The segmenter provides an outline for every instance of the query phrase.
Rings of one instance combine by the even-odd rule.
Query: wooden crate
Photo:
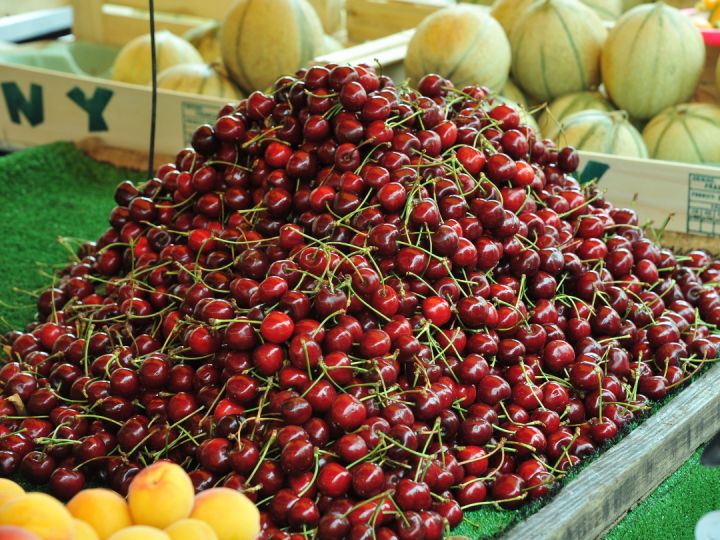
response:
[[[637,211],[643,223],[650,223],[656,228],[685,234],[714,237],[720,237],[720,167],[705,165],[631,158],[581,151],[580,179],[586,181],[597,180],[599,185],[606,193],[608,199],[618,206],[632,208]]]
[[[73,34],[80,40],[122,46],[135,37],[149,32],[148,23],[148,0],[72,0],[74,15]],[[222,20],[235,0],[214,0],[207,2],[199,2],[195,0],[155,0],[155,21],[157,30],[167,30],[180,35],[197,26],[213,20]],[[337,0],[308,0],[317,12],[327,33],[334,34],[340,32],[343,21],[343,13]]]
[[[347,24],[348,41],[356,43],[372,40],[396,33],[404,30],[416,27],[424,18],[438,10],[456,3],[454,0],[346,0]]]
[[[120,47],[135,37],[149,33],[147,0],[72,0],[74,15],[73,33],[78,40],[113,45]],[[222,19],[233,0],[214,0],[210,2],[198,2],[194,0],[155,0],[155,21],[157,30],[167,30],[181,36],[191,29],[212,20]]]
[[[10,16],[30,12],[51,9],[69,5],[71,0],[0,0],[0,17]]]

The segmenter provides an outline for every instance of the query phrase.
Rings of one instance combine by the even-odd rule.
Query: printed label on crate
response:
[[[599,181],[610,169],[610,164],[600,162],[593,160],[589,160],[583,169],[579,174],[576,171],[575,175],[582,184]]]
[[[19,148],[63,140],[82,140],[89,137],[99,137],[109,146],[145,151],[148,147],[152,96],[150,88],[137,85],[130,85],[107,80],[9,64],[0,60],[0,148]],[[194,129],[205,122],[213,121],[217,112],[226,103],[225,99],[208,96],[190,97],[179,93],[162,91],[158,92],[157,115],[156,152],[172,155],[189,142]]]
[[[24,120],[32,127],[42,124],[45,120],[45,106],[43,86],[34,83],[29,86],[29,91],[26,95],[15,81],[3,81],[0,86],[8,116],[12,123],[21,125]],[[89,96],[78,86],[74,86],[65,93],[68,100],[74,104],[88,116],[87,124],[89,133],[107,131],[108,127],[103,114],[115,92],[106,88],[95,88],[93,94]]]
[[[189,144],[193,134],[196,129],[203,124],[210,123],[212,124],[216,119],[219,107],[213,104],[205,104],[189,102],[182,102],[182,115],[183,135],[185,144]]]
[[[687,224],[687,232],[693,234],[700,234],[715,235],[720,234],[720,176],[712,175],[706,175],[691,173],[688,177],[688,201]]]

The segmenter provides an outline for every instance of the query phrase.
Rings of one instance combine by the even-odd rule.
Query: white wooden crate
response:
[[[126,84],[110,80],[0,62],[0,148],[15,149],[62,140],[77,140],[98,136],[106,145],[136,150],[147,150],[150,115],[151,91],[149,87]],[[187,144],[194,129],[202,123],[213,120],[217,112],[228,100],[220,98],[158,90],[158,114],[156,148],[159,153],[174,153]],[[409,36],[406,32],[396,36],[390,36],[375,42],[345,49],[312,62],[330,61],[354,63],[381,61],[388,71],[401,68]],[[95,99],[97,103],[93,112],[88,114],[86,101]]]
[[[607,199],[617,206],[635,209],[643,223],[652,222],[653,226],[659,228],[667,222],[666,230],[693,235],[720,236],[720,167],[714,166],[632,158],[587,152],[581,152],[580,179],[586,181],[597,179],[599,187],[606,192]]]

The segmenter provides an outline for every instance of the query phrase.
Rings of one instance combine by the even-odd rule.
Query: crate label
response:
[[[33,127],[40,125],[45,121],[45,115],[43,87],[35,83],[30,83],[28,96],[24,95],[17,82],[4,82],[0,85],[10,119],[13,123],[21,125],[23,116],[28,124]],[[108,131],[108,126],[103,116],[105,110],[114,94],[112,90],[99,87],[95,88],[92,96],[88,98],[83,90],[77,86],[73,86],[66,94],[67,98],[88,115],[88,132],[99,132]]]
[[[21,124],[21,114],[25,117],[28,123],[33,127],[43,123],[44,119],[43,92],[42,86],[34,83],[30,85],[30,94],[27,98],[22,92],[18,84],[14,82],[2,82],[1,86],[9,116],[12,122],[17,124]]]
[[[67,92],[67,96],[82,109],[88,114],[88,131],[93,132],[108,131],[108,126],[103,117],[103,113],[113,95],[113,91],[103,88],[96,88],[91,98],[88,99],[83,91],[80,88],[76,87]]]
[[[581,184],[599,181],[610,169],[610,164],[600,162],[593,160],[589,160],[579,175],[579,180]]]
[[[182,102],[181,107],[182,115],[183,135],[185,144],[189,144],[196,129],[203,124],[209,123],[213,123],[217,116],[218,106],[214,104],[203,104],[191,102]]]
[[[688,178],[688,201],[687,224],[687,232],[693,234],[702,234],[713,235],[720,234],[720,176],[691,173]]]

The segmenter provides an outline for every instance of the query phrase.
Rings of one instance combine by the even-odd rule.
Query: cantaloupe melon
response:
[[[550,103],[542,113],[538,122],[540,129],[544,136],[548,136],[551,132],[555,131],[558,126],[564,119],[573,114],[584,111],[591,110],[609,111],[613,110],[612,104],[599,92],[586,91],[568,94],[560,97]]]
[[[111,76],[113,80],[142,85],[150,84],[152,80],[151,53],[151,38],[148,34],[139,36],[132,40],[122,48],[114,62]],[[195,48],[185,40],[167,31],[156,32],[156,49],[157,69],[158,73],[178,64],[195,63],[202,63],[203,59]]]
[[[595,88],[600,82],[600,55],[607,33],[602,22],[593,10],[576,0],[538,0],[528,8],[513,27],[510,38],[513,53],[512,76],[524,91],[543,102],[565,94]]]
[[[509,36],[514,25],[520,16],[535,0],[496,0],[491,9],[491,14],[501,25],[508,36]]]
[[[201,25],[188,31],[183,37],[196,48],[206,63],[221,62],[221,55],[219,38],[221,25],[219,21],[211,21],[211,22]]]
[[[423,20],[417,28],[409,43],[405,63],[405,71],[413,83],[417,83],[420,78],[428,73],[436,73],[452,81],[456,86],[461,87],[470,84],[484,85],[497,92],[503,88],[507,80],[511,61],[511,52],[508,40],[500,24],[481,7],[470,5],[458,5],[445,8],[434,13]]]
[[[573,114],[564,119],[559,128],[550,132],[549,137],[557,141],[560,146],[572,146],[579,150],[612,154],[630,157],[647,158],[648,152],[641,134],[628,120],[627,114],[623,111],[616,111],[608,112],[591,110]]]
[[[239,100],[243,97],[241,92],[227,76],[221,66],[202,64],[184,64],[174,66],[162,72],[158,77],[158,88],[196,94],[220,97],[233,100]]]
[[[627,111],[632,117],[643,120],[650,118],[669,106],[683,102],[690,98],[698,85],[705,60],[705,50],[702,37],[689,18],[678,10],[658,1],[659,3],[639,6],[624,14],[611,30],[602,54],[602,77],[607,91],[612,101],[619,107]]]
[[[614,21],[623,13],[623,4],[622,0],[580,0],[585,4],[596,12],[602,19]]]
[[[501,92],[502,96],[523,107],[524,108],[528,108],[528,103],[526,98],[522,92],[514,82],[509,78]]]
[[[222,25],[220,40],[223,60],[232,79],[246,92],[268,88],[280,76],[292,74],[323,51],[324,33],[318,15],[306,0],[237,0],[231,7]]]
[[[657,159],[697,163],[711,163],[720,164],[720,107],[708,104],[692,103],[678,105],[664,110],[647,124],[642,134],[651,157]]]

